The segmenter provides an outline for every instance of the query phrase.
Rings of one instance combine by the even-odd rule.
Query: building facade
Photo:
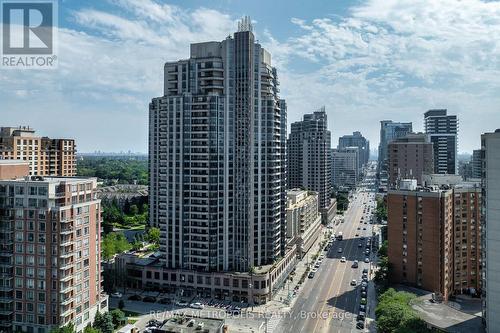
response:
[[[422,174],[432,174],[434,169],[433,154],[433,144],[430,143],[426,135],[420,133],[418,134],[409,134],[405,137],[396,139],[389,144],[388,149],[388,186],[392,188],[396,187],[400,179],[416,179],[419,186],[422,185]]]
[[[17,331],[41,333],[48,332],[53,328],[73,323],[77,332],[81,332],[88,324],[92,323],[97,311],[108,311],[107,296],[102,291],[100,235],[101,207],[95,193],[97,182],[95,178],[86,179],[57,177],[27,176],[0,180],[0,237],[2,245],[0,251],[0,323],[2,331]]]
[[[359,151],[359,167],[360,171],[368,162],[370,157],[370,149],[369,140],[362,136],[360,132],[356,131],[351,135],[346,135],[339,137],[338,148],[340,150],[344,148],[351,147],[358,147]]]
[[[412,122],[394,122],[391,120],[381,120],[380,136],[380,140],[378,150],[378,159],[377,174],[379,181],[380,190],[385,191],[387,190],[388,176],[388,144],[394,140],[398,138],[404,137],[410,133],[412,133]]]
[[[330,161],[331,139],[331,134],[327,127],[327,115],[324,107],[314,113],[304,115],[303,120],[291,124],[291,129],[288,141],[289,170],[288,175],[290,188],[303,188],[318,193],[320,209],[328,209],[331,205],[331,168]]]
[[[462,183],[454,185],[444,184],[427,184],[426,188],[416,186],[415,180],[414,187],[388,191],[388,251],[389,261],[393,266],[392,282],[408,284],[440,294],[445,299],[452,295],[461,294],[476,294],[481,292],[481,250],[480,215],[481,190],[478,183]]]
[[[271,63],[271,55],[256,42],[249,19],[241,21],[238,32],[222,41],[192,44],[190,59],[165,63],[165,85],[164,96],[152,100],[150,107],[149,155],[150,159],[150,219],[161,231],[160,250],[165,268],[174,273],[178,270],[202,272],[247,272],[254,267],[271,265],[285,256],[286,210],[286,103],[278,97],[279,85],[277,72]]]
[[[471,165],[471,178],[477,179],[481,179],[482,177],[482,164],[481,151],[482,150],[478,149],[477,150],[473,150],[473,154],[472,154],[470,163]]]
[[[350,189],[355,187],[359,179],[360,174],[359,163],[359,147],[346,147],[341,149],[332,149],[331,155],[332,163],[332,182],[333,186],[336,190],[344,188]]]
[[[378,152],[378,156],[379,164],[383,163],[387,160],[388,156],[387,152],[388,144],[394,140],[405,136],[412,132],[412,122],[394,122],[391,120],[385,120],[380,122],[381,123],[380,136],[380,140]]]
[[[456,115],[447,115],[447,109],[437,109],[425,112],[424,117],[424,121],[425,131],[433,145],[434,151],[434,167],[435,173],[457,174],[458,170],[457,150],[458,148],[458,119]]]
[[[319,236],[321,231],[321,215],[319,211],[318,198],[317,193],[298,189],[294,189],[287,192],[288,199],[286,213],[287,229],[287,234],[286,234],[288,241],[297,244],[297,252],[300,257],[307,253]]]
[[[498,315],[500,312],[500,263],[498,259],[498,253],[500,253],[500,155],[500,128],[493,133],[486,133],[481,136],[482,158],[482,189],[483,193],[482,212],[482,250],[483,270],[482,274],[483,282],[483,320],[485,324],[487,332],[496,332],[500,326],[500,318]]]
[[[30,175],[51,176],[61,176],[68,177],[76,175],[76,147],[74,139],[54,139],[36,136],[34,129],[27,127],[0,127],[0,159],[14,159],[28,161],[30,168]]]

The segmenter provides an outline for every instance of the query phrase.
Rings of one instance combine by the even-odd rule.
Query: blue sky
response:
[[[379,120],[412,121],[416,130],[422,130],[423,113],[430,108],[445,108],[460,118],[459,151],[467,152],[480,146],[480,133],[500,128],[500,2],[441,0],[358,0],[274,1],[194,0],[174,1],[152,0],[104,0],[94,1],[60,0],[59,5],[59,66],[57,70],[27,71],[0,69],[0,125],[30,125],[43,135],[75,138],[80,152],[105,151],[130,151],[147,152],[147,112],[150,99],[162,93],[163,62],[188,57],[189,43],[210,40],[221,40],[234,31],[238,20],[244,15],[251,15],[258,40],[271,52],[280,77],[282,98],[288,99],[289,122],[299,120],[302,115],[326,105],[334,146],[339,136],[359,130],[370,139],[372,148],[378,146]]]

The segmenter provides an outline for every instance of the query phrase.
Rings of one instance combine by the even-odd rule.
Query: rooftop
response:
[[[57,183],[57,184],[62,182],[69,183],[79,183],[84,181],[93,180],[97,183],[97,178],[93,177],[67,177],[47,176],[29,176],[25,177],[7,180],[5,181],[14,182],[32,182]]]
[[[206,333],[218,333],[221,329],[224,324],[224,319],[193,317],[185,315],[180,315],[172,318],[170,318],[160,329],[156,330],[160,332],[171,333],[193,333],[197,332]]]

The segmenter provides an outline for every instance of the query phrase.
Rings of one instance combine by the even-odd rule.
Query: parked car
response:
[[[366,305],[367,303],[367,299],[365,298],[361,298],[360,303],[362,305]]]
[[[359,307],[360,312],[361,311],[364,311],[365,313],[366,309],[366,305],[361,304]]]
[[[188,302],[184,301],[180,300],[182,301],[177,301],[176,304],[178,306],[188,306]]]
[[[367,256],[364,260],[365,263],[370,263],[370,260]]]
[[[358,262],[359,261],[355,260],[352,265],[352,268],[358,268]]]
[[[366,298],[367,296],[367,295],[366,291],[362,291],[364,292],[361,292],[361,297]]]
[[[111,294],[111,297],[114,298],[122,298],[123,294],[122,296],[122,293],[118,292],[115,292]]]
[[[357,320],[356,327],[358,329],[364,329],[365,325],[364,324],[364,320],[359,320],[358,322]]]
[[[192,303],[189,305],[191,308],[198,309],[203,309],[204,307],[204,305],[199,302],[194,302],[196,303]]]
[[[142,299],[143,298],[139,295],[135,294],[130,296],[129,295],[128,300],[138,301],[141,301]]]
[[[345,263],[346,261],[346,257],[342,256],[344,257],[341,257],[340,262]]]
[[[146,296],[141,300],[144,302],[152,303],[156,302],[156,297],[152,296]]]
[[[313,278],[315,274],[315,273],[316,272],[312,271],[308,274],[308,278]]]
[[[362,243],[358,243],[358,247],[360,248],[364,246],[363,245]]]
[[[356,286],[357,284],[357,282],[354,278],[350,283],[351,286]]]

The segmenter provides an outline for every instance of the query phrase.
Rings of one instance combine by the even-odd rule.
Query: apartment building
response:
[[[359,147],[346,147],[339,149],[332,149],[331,154],[332,176],[332,182],[333,186],[336,190],[345,188],[350,189],[354,188],[360,179],[359,158]]]
[[[435,109],[424,112],[424,120],[425,132],[433,144],[434,152],[434,173],[452,174],[456,174],[458,171],[457,151],[458,147],[458,117],[455,115],[448,115],[446,109]]]
[[[205,288],[205,277],[212,279],[214,274],[247,274],[252,267],[279,268],[279,273],[272,284],[280,283],[292,268],[288,252],[294,252],[286,244],[286,102],[279,98],[279,85],[277,69],[272,66],[271,55],[255,39],[249,18],[241,20],[237,32],[220,42],[191,43],[189,59],[165,63],[164,71],[164,96],[152,99],[149,107],[150,221],[161,229],[160,250],[163,267],[162,280],[154,283],[169,283],[171,276],[200,276],[200,283],[194,280],[180,280],[183,290]],[[246,283],[246,299],[250,299]],[[236,287],[237,297],[243,296]]]
[[[303,120],[291,124],[291,129],[288,141],[288,162],[289,170],[288,175],[290,188],[304,188],[308,190],[317,192],[319,196],[319,203],[321,211],[329,211],[332,205],[331,196],[332,191],[331,176],[331,134],[328,128],[327,116],[324,106],[321,109],[311,114],[304,115]]]
[[[434,170],[433,153],[433,144],[430,143],[426,135],[422,133],[415,134],[411,133],[404,137],[396,139],[388,144],[388,186],[392,188],[396,187],[400,179],[416,179],[418,185],[422,185],[422,174],[432,174]]]
[[[420,288],[441,294],[446,299],[452,292],[453,286],[452,282],[453,266],[451,258],[453,244],[452,240],[453,228],[453,196],[451,190],[438,190],[428,191],[418,190],[416,188],[389,190],[387,195],[388,211],[388,257],[393,269],[391,277],[392,282],[413,285]]]
[[[483,269],[482,273],[483,285],[483,321],[485,324],[487,332],[496,332],[500,326],[500,283],[500,264],[498,257],[500,250],[500,207],[500,128],[493,133],[486,133],[481,136],[482,158],[482,227],[482,253]]]
[[[76,147],[74,139],[53,139],[46,137],[37,136],[34,129],[29,127],[22,126],[18,127],[0,127],[0,159],[5,159],[9,160],[13,159],[27,161],[30,167],[30,175],[49,176],[63,176],[67,177],[76,175]]]
[[[480,220],[481,213],[480,209],[481,193],[479,183],[464,182],[453,185],[436,182],[431,185],[431,178],[425,179],[426,187],[418,187],[415,180],[402,180],[399,189],[389,190],[387,198],[388,202],[388,251],[389,261],[393,266],[392,282],[411,285],[440,294],[446,299],[453,294],[476,294],[480,292],[482,284],[480,280],[481,263]],[[445,180],[436,176],[433,180]]]
[[[102,291],[101,285],[100,234],[101,209],[95,193],[97,182],[96,178],[82,179],[78,178],[31,176],[27,175],[27,163],[24,172],[20,169],[12,170],[15,166],[0,162],[0,174],[10,174],[0,181],[0,296],[0,330],[43,333],[72,322],[79,333],[92,321],[97,311],[108,311],[107,297]]]
[[[344,135],[339,138],[338,144],[337,148],[340,150],[349,147],[358,147],[359,151],[359,168],[360,170],[368,163],[370,155],[370,145],[369,140],[362,136],[361,132],[356,131],[351,135]]]
[[[384,120],[380,122],[381,126],[380,131],[380,141],[378,149],[378,165],[377,170],[379,181],[380,186],[382,191],[385,191],[387,189],[388,181],[388,144],[394,140],[398,138],[404,137],[410,133],[412,133],[412,122],[395,122],[391,120]]]
[[[482,177],[482,162],[481,151],[482,150],[478,149],[477,150],[473,150],[473,154],[472,154],[470,163],[471,165],[471,178],[477,179],[481,179]]]
[[[319,236],[321,231],[321,215],[319,211],[318,194],[315,192],[298,189],[288,190],[287,195],[288,199],[286,211],[287,234],[286,235],[289,242],[297,243],[297,253],[301,258],[306,253],[307,253]]]

